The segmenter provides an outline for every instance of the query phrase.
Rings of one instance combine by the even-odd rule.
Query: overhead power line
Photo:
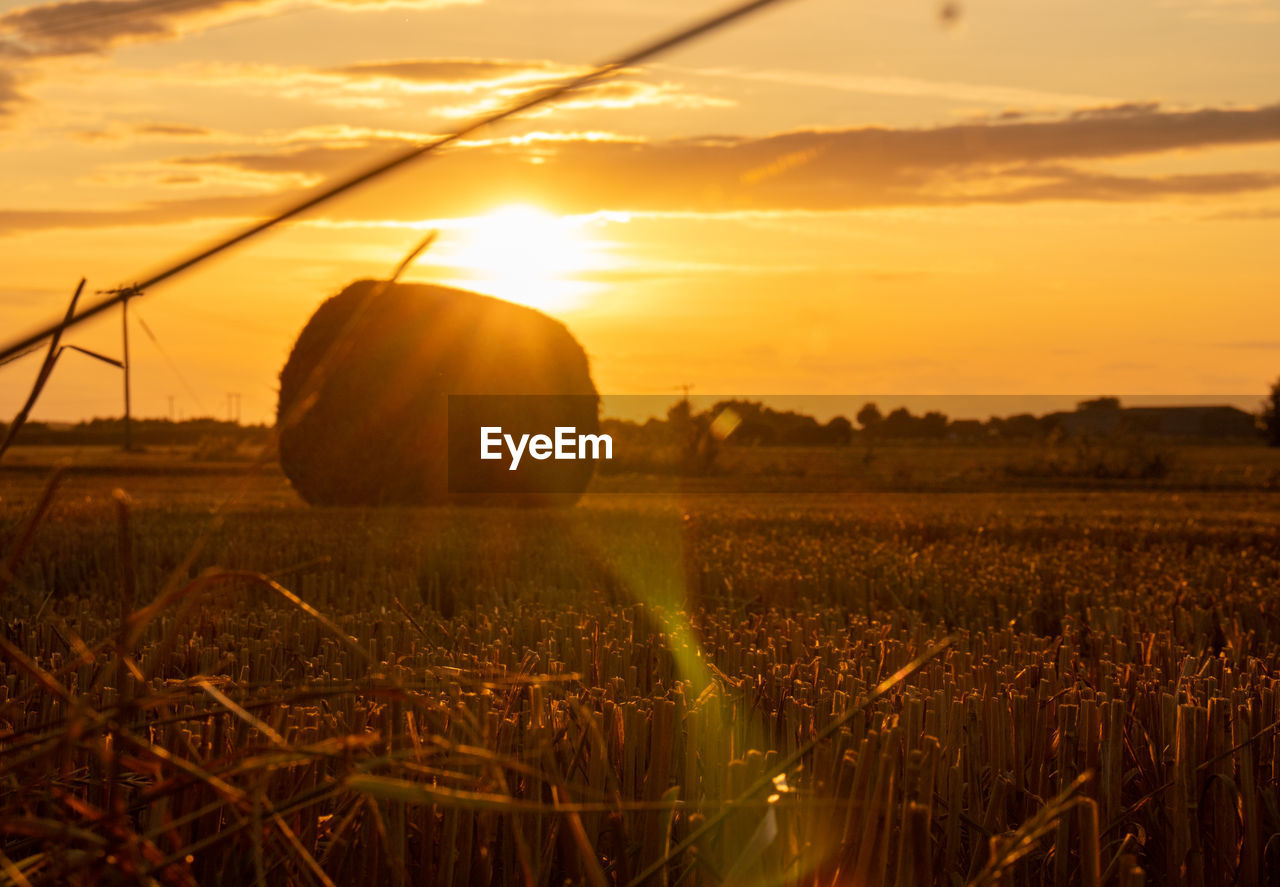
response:
[[[206,408],[198,395],[182,373],[177,364],[162,345],[156,335],[142,318],[135,313],[134,317],[145,334],[168,365],[171,371],[201,411],[207,412]]]
[[[188,270],[286,221],[459,140],[480,129],[549,102],[622,69],[631,67],[767,7],[779,4],[785,0],[748,0],[669,34],[595,67],[590,71],[520,97],[504,108],[474,120],[452,133],[412,148],[320,191],[267,220],[257,223],[158,272],[143,280],[107,293],[105,297],[74,315],[14,342],[0,352],[0,362],[68,328],[75,326]]]

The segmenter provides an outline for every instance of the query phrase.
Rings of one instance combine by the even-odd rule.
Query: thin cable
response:
[[[569,78],[556,85],[529,94],[503,109],[475,120],[452,133],[413,148],[325,189],[267,220],[256,224],[163,270],[140,282],[111,291],[109,295],[60,324],[51,325],[8,346],[0,354],[0,362],[62,330],[74,326],[128,299],[133,298],[183,272],[290,219],[417,159],[455,142],[480,129],[554,100],[568,92],[589,84],[621,69],[633,66],[754,12],[779,3],[784,0],[749,0],[727,10],[700,21],[603,64],[584,74]]]
[[[40,343],[36,343],[36,344],[18,353],[6,358],[0,362],[0,366],[3,366],[36,352],[36,351],[40,350]]]
[[[135,309],[134,317],[137,321],[146,335],[166,362],[173,373],[202,412],[207,413],[208,411],[199,397],[183,375],[175,362],[159,342],[158,338],[141,317],[137,314]]]

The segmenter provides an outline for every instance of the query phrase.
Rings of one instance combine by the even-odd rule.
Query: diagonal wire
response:
[[[586,73],[568,78],[547,88],[527,93],[503,109],[477,119],[449,134],[412,148],[326,188],[266,220],[255,224],[140,281],[110,292],[102,299],[59,324],[54,324],[13,343],[0,352],[0,362],[64,329],[74,326],[154,287],[288,220],[411,162],[458,141],[477,130],[553,101],[565,94],[644,61],[783,0],[748,0],[696,22],[595,67]]]
[[[40,344],[38,343],[30,347],[0,361],[0,367],[16,361],[37,351],[40,350]]]
[[[137,313],[135,308],[134,317],[146,335],[166,362],[173,373],[199,408],[203,414],[208,412],[201,400],[179,369],[176,363],[161,344],[153,331]]]

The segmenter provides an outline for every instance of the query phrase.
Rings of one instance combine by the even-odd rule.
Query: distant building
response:
[[[1258,435],[1254,416],[1233,406],[1225,405],[1151,406],[1147,407],[1085,406],[1073,412],[1058,412],[1045,417],[1068,435],[1107,435],[1121,433],[1187,438],[1222,440],[1255,439]]]

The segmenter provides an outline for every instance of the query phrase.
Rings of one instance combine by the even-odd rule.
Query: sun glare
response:
[[[584,272],[608,265],[602,252],[606,244],[592,237],[581,217],[560,217],[538,208],[526,205],[509,205],[484,215],[466,220],[448,257],[449,264],[470,275],[463,285],[511,301],[552,312],[573,309],[595,288],[592,283],[575,278]]]

